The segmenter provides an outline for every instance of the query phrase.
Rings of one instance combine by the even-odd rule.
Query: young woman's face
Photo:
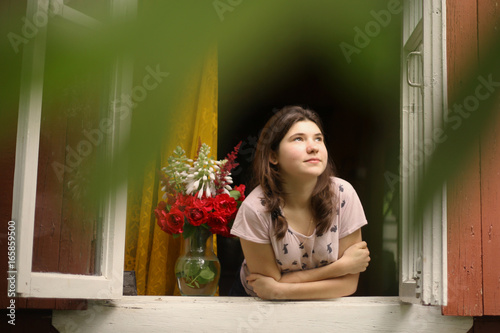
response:
[[[280,142],[278,151],[276,155],[271,157],[271,163],[277,164],[282,175],[286,179],[294,179],[306,177],[319,177],[327,167],[328,155],[324,142],[324,138],[318,126],[313,121],[299,121],[293,125]]]

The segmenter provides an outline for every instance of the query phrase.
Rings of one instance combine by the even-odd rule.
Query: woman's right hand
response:
[[[366,242],[362,241],[354,244],[349,247],[345,251],[343,255],[340,259],[343,263],[344,269],[346,274],[356,274],[365,271],[369,264],[370,260],[368,247]]]

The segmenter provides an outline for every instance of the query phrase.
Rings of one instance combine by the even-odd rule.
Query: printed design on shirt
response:
[[[272,248],[275,258],[276,266],[282,274],[286,274],[297,271],[303,271],[317,267],[324,267],[329,265],[339,259],[339,238],[341,223],[343,229],[350,229],[351,226],[356,225],[360,219],[356,218],[347,220],[349,216],[345,216],[346,210],[358,209],[358,202],[351,186],[341,180],[336,179],[331,188],[335,191],[335,195],[331,213],[331,219],[321,235],[317,227],[313,235],[309,236],[297,233],[285,223],[286,231],[284,237],[278,241],[275,237],[271,240]],[[256,206],[252,207],[256,213],[261,214],[263,218],[258,221],[264,227],[269,227],[269,236],[274,230],[275,223],[280,217],[284,217],[283,211],[279,208],[273,214],[267,208],[269,203],[263,200],[261,195],[254,197]],[[355,206],[351,208],[351,202],[347,208],[347,201],[352,200],[355,202]],[[247,268],[244,274],[250,274]],[[263,206],[258,206],[260,201]],[[272,216],[275,220],[271,221]]]

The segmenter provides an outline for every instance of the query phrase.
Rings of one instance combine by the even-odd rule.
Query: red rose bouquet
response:
[[[198,154],[195,160],[188,159],[181,147],[177,147],[168,159],[168,166],[163,168],[162,190],[164,192],[163,201],[159,202],[155,212],[158,224],[162,230],[176,237],[182,234],[185,239],[190,237],[197,228],[204,228],[215,234],[231,237],[230,230],[239,206],[244,198],[245,185],[236,186],[232,188],[231,170],[239,165],[235,161],[241,141],[225,159],[217,161],[210,157],[210,147],[204,143],[199,147]]]
[[[186,241],[185,253],[176,260],[175,271],[181,295],[213,295],[216,291],[220,274],[220,263],[211,249],[211,245],[207,246],[207,241],[212,234],[218,234],[223,236],[230,237],[230,230],[239,206],[245,197],[244,195],[245,185],[240,185],[232,189],[231,170],[238,165],[235,161],[241,141],[226,158],[220,161],[215,160],[209,156],[210,148],[207,144],[200,145],[196,159],[192,160],[187,158],[184,151],[179,147],[175,149],[173,155],[168,158],[168,166],[163,168],[162,190],[165,194],[155,210],[158,225],[164,231],[177,238],[181,233]]]

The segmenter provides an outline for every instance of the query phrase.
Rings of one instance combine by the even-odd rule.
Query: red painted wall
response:
[[[500,117],[496,115],[496,119],[489,119],[489,126],[474,143],[474,151],[457,177],[448,184],[448,305],[442,309],[445,315],[477,316],[490,315],[500,315],[500,269],[498,262],[500,247]],[[459,92],[470,78],[477,79],[476,71],[490,55],[491,40],[500,39],[500,0],[483,1],[469,0],[458,1],[448,0],[447,5],[447,48],[449,104],[452,105],[459,96]],[[498,100],[500,89],[491,94],[489,98]],[[490,73],[481,69],[482,77],[487,78]],[[500,104],[495,103],[494,108],[500,112]],[[500,82],[500,77],[493,77],[493,81]]]
[[[496,94],[495,110],[496,118],[491,121],[491,125],[483,134],[481,138],[481,184],[482,244],[483,272],[483,298],[484,315],[500,315],[500,196],[500,93]],[[500,40],[500,0],[491,0],[489,1],[478,1],[478,39],[479,45],[478,52],[480,64],[483,59],[491,55],[490,42]],[[500,77],[496,77],[495,81],[500,81]]]

